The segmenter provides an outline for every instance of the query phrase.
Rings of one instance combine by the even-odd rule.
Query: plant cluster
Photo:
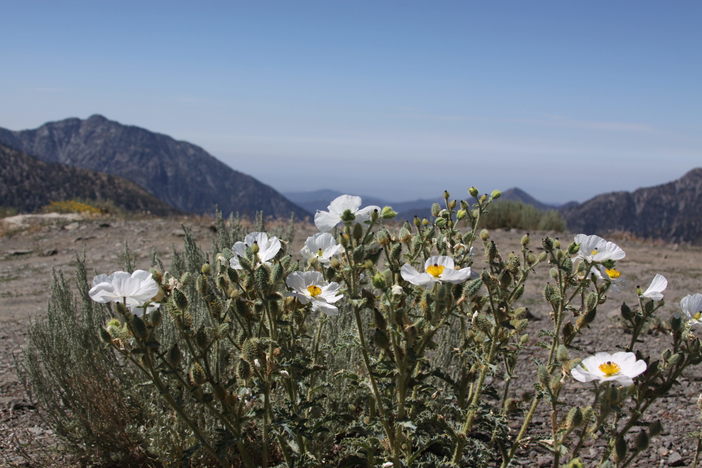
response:
[[[95,277],[90,289],[80,268],[80,314],[64,281],[58,276],[48,322],[35,325],[24,363],[24,373],[61,433],[86,452],[96,446],[114,460],[127,458],[125,449],[156,465],[339,467],[503,466],[541,450],[551,453],[554,466],[580,466],[581,449],[588,443],[599,449],[600,466],[628,467],[662,429],[660,422],[647,420],[645,411],[676,384],[687,367],[702,362],[700,342],[690,328],[702,321],[702,295],[689,296],[665,329],[672,344],[658,356],[642,345],[647,327],[662,306],[666,280],[658,274],[647,290],[636,290],[637,306],[621,305],[622,326],[627,332],[619,350],[602,350],[591,356],[571,356],[575,343],[589,328],[620,276],[617,263],[626,256],[619,246],[596,236],[579,235],[567,246],[548,236],[534,247],[530,235],[523,235],[519,252],[503,253],[480,223],[500,193],[482,194],[471,187],[469,199],[457,201],[444,192],[444,206],[433,207],[434,219],[394,226],[385,222],[397,214],[389,207],[361,207],[361,198],[344,195],[314,217],[320,232],[307,239],[300,254],[290,251],[290,244],[262,227],[245,235],[240,224],[218,226],[219,239],[207,255],[187,235],[185,250],[168,270],[156,259],[150,272],[132,269]],[[124,447],[105,447],[93,431],[99,412],[85,415],[86,395],[78,395],[76,378],[89,380],[91,392],[113,390],[105,427],[120,427]],[[543,300],[551,325],[534,336],[521,298],[536,268],[549,268],[549,282],[543,286]],[[51,354],[50,338],[70,334],[70,358],[86,363],[77,353],[87,352],[96,369],[86,364],[68,371],[58,385],[60,397],[49,397],[56,371],[68,365]],[[526,393],[512,388],[520,365],[530,367],[534,390]],[[593,402],[570,404],[564,396],[566,387],[590,388]],[[548,435],[533,426],[537,417],[547,418]],[[545,352],[533,357],[535,345]]]

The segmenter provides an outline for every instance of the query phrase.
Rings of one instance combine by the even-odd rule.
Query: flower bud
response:
[[[162,315],[160,307],[155,309],[151,310],[148,315],[152,326],[156,327],[157,326],[161,324],[162,319]]]
[[[270,279],[270,283],[273,284],[278,283],[282,278],[284,273],[284,269],[280,263],[276,263],[272,268],[271,270]]]
[[[434,217],[438,217],[441,209],[440,205],[437,203],[433,203],[431,207],[431,215]]]
[[[252,374],[251,366],[248,360],[240,359],[237,368],[237,376],[242,380],[246,380],[250,378]]]
[[[428,226],[430,223],[428,219],[427,218],[423,218],[421,221],[422,226]]]
[[[379,289],[384,291],[387,287],[385,276],[380,272],[376,272],[372,279],[372,282],[373,286]]]
[[[556,356],[558,361],[563,362],[568,361],[569,359],[569,353],[566,347],[562,344],[558,346],[557,350],[557,354]]]
[[[446,227],[447,223],[447,220],[444,218],[437,218],[435,222],[435,225],[440,228],[442,228]]]
[[[104,328],[100,328],[99,331],[100,336],[101,340],[108,344],[112,343],[112,337],[110,333]]]
[[[209,263],[204,263],[201,267],[201,273],[204,275],[209,275],[211,271],[211,267]]]
[[[167,362],[172,366],[175,367],[180,363],[182,356],[181,352],[177,344],[174,344],[169,350],[166,357]]]
[[[400,296],[404,294],[404,291],[402,287],[398,284],[394,284],[391,289],[391,293],[396,296]]]
[[[501,197],[502,193],[500,190],[493,190],[491,193],[491,198],[494,200],[496,200]]]
[[[391,219],[396,217],[397,216],[397,212],[393,210],[390,206],[384,206],[380,214],[380,216],[384,219]]]
[[[421,225],[421,219],[417,216],[415,215],[413,219],[413,222],[416,227],[420,227]]]
[[[374,222],[378,220],[380,213],[378,209],[376,207],[371,213],[371,221]]]
[[[550,378],[550,376],[546,367],[542,365],[538,367],[537,373],[538,381],[542,388],[547,389],[549,388]]]
[[[475,187],[473,186],[468,189],[468,192],[472,197],[477,198],[479,193],[478,189]]]
[[[581,425],[583,421],[583,413],[579,407],[575,407],[570,409],[566,418],[566,428],[571,429],[575,428]]]
[[[202,385],[207,382],[207,377],[205,371],[199,363],[196,362],[191,365],[188,376],[191,384],[198,386]]]
[[[520,242],[523,247],[527,247],[529,243],[530,239],[529,234],[527,233],[523,235],[520,241]]]
[[[203,326],[201,326],[197,331],[195,335],[195,342],[197,346],[203,350],[207,348],[208,343],[208,339],[207,334]]]
[[[203,275],[199,275],[196,280],[196,289],[200,294],[204,296],[208,295],[209,291],[209,285],[205,276]]]
[[[479,234],[480,239],[484,241],[487,241],[490,237],[489,231],[486,229],[482,229]]]
[[[467,214],[467,210],[463,209],[460,209],[456,214],[457,221],[463,219]]]
[[[627,445],[625,439],[621,436],[617,436],[615,443],[615,453],[616,461],[622,461],[625,459],[627,452]]]
[[[345,223],[349,223],[355,220],[355,215],[348,209],[343,212],[341,216],[341,220]]]
[[[132,328],[135,338],[140,339],[145,339],[148,332],[145,324],[143,320],[139,317],[135,315],[132,319]]]

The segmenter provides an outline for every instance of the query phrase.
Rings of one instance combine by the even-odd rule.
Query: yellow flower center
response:
[[[599,370],[602,371],[605,376],[608,377],[618,374],[622,370],[618,364],[611,361],[607,361],[599,366]]]
[[[605,269],[605,272],[610,279],[616,279],[620,277],[621,276],[621,272],[613,268],[611,269]]]
[[[436,264],[434,264],[427,267],[426,270],[427,273],[437,278],[442,274],[445,268],[445,266]]]
[[[692,315],[693,319],[698,320],[700,320],[702,317],[702,311],[698,311],[698,312]]]
[[[322,257],[323,255],[323,251],[320,247],[317,252],[317,256]]]
[[[311,285],[306,288],[312,297],[315,297],[321,294],[322,293],[322,289],[318,286],[314,285]]]
[[[597,249],[593,249],[591,252],[591,256],[592,254],[593,256],[597,254],[598,252],[598,250]]]

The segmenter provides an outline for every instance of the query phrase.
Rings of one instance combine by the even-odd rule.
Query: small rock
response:
[[[64,230],[72,231],[78,229],[80,225],[76,222],[73,222],[68,224],[63,227]]]
[[[58,250],[56,249],[46,249],[48,250],[44,250],[41,255],[44,256],[53,256],[58,254]]]
[[[31,254],[34,251],[30,250],[14,250],[8,252],[8,255],[13,256],[19,256]]]
[[[185,237],[185,232],[182,230],[175,230],[171,232],[172,235],[178,237]]]
[[[675,451],[670,454],[670,455],[668,459],[668,466],[674,467],[677,466],[683,466],[685,463],[682,457],[679,452]]]
[[[94,236],[80,236],[76,238],[75,237],[74,242],[76,242],[83,241],[93,239],[96,237]]]

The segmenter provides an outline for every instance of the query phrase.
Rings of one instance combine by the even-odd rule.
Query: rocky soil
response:
[[[202,246],[207,246],[213,237],[212,220],[205,217],[140,219],[72,219],[68,217],[48,218],[29,218],[13,224],[0,222],[0,466],[74,466],[80,463],[61,451],[59,442],[42,420],[16,373],[14,361],[21,351],[29,322],[44,313],[48,298],[52,270],[57,269],[71,275],[75,255],[85,255],[92,274],[119,270],[125,241],[136,257],[136,266],[147,269],[154,251],[168,264],[173,250],[182,247],[182,225],[188,226]],[[663,273],[669,281],[665,305],[660,315],[665,319],[677,311],[679,301],[684,295],[702,291],[702,249],[677,245],[647,242],[623,237],[615,239],[628,254],[620,264],[624,280],[620,290],[611,294],[609,302],[601,309],[591,331],[577,342],[573,356],[583,356],[596,351],[614,351],[628,341],[619,324],[618,309],[622,301],[635,302],[634,288],[639,284],[646,287],[655,273]],[[652,440],[650,449],[635,466],[646,467],[689,466],[697,443],[689,434],[702,428],[695,402],[702,389],[702,366],[688,373],[680,386],[650,409],[646,420],[660,419],[665,429],[662,435]],[[525,303],[535,317],[531,326],[535,338],[540,328],[547,328],[550,324],[540,297],[540,290],[548,274],[543,268],[525,295]],[[534,346],[530,356],[526,356],[516,382],[519,387],[529,391],[534,379],[532,362],[543,352]],[[522,232],[493,232],[500,249],[516,251]],[[582,405],[591,398],[589,388],[576,382],[568,382],[568,398]],[[653,357],[670,340],[663,332],[647,335],[647,350]],[[545,466],[550,457],[536,449],[518,461],[523,466]],[[299,244],[315,228],[301,225],[295,244]],[[535,422],[537,430],[542,426],[545,439],[548,429],[542,413]],[[595,447],[585,447],[584,456],[595,455]],[[542,234],[533,234],[535,247]],[[565,243],[571,235],[561,235]]]

